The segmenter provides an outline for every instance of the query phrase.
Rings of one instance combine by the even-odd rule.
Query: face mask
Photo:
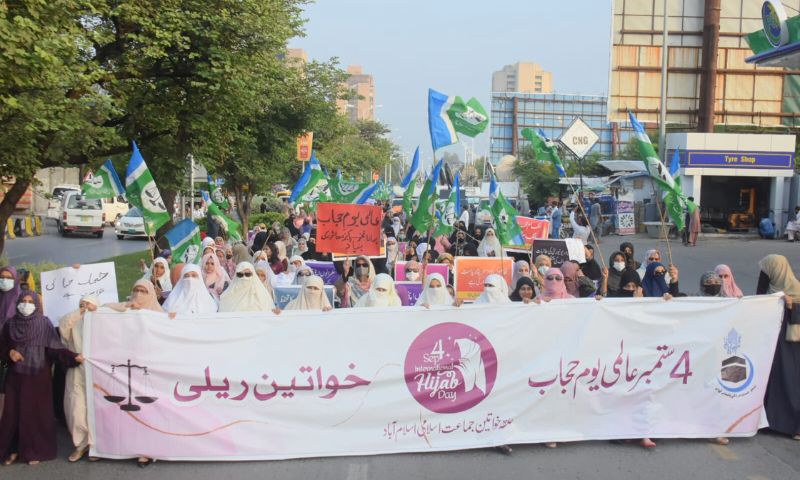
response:
[[[624,270],[626,265],[625,262],[614,262],[613,264],[613,268],[619,272],[623,271]]]
[[[707,295],[711,296],[715,296],[719,295],[722,286],[719,284],[711,284],[709,285],[703,285],[703,292]]]
[[[407,280],[411,281],[415,281],[420,278],[418,277],[420,276],[419,272],[410,271],[406,273],[406,276]]]
[[[621,289],[619,292],[619,296],[622,297],[633,297],[634,293],[634,291]]]
[[[367,277],[369,274],[369,268],[367,267],[356,267],[355,269],[355,273],[356,277]]]
[[[541,266],[537,268],[537,269],[541,275],[545,275],[546,273],[549,269],[549,267],[545,266]]]
[[[32,303],[19,303],[17,307],[18,311],[25,317],[29,316],[33,313],[34,313],[36,306]]]
[[[12,279],[0,279],[0,291],[7,292],[11,290],[13,288],[14,284],[14,280]]]

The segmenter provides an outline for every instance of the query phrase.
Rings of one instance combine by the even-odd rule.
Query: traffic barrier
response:
[[[41,236],[43,232],[42,216],[35,216],[34,219],[34,234],[37,236]]]
[[[18,237],[24,237],[41,236],[43,231],[43,224],[41,216],[25,216],[23,217],[9,218],[7,221],[6,236],[5,234],[6,239],[14,239]]]
[[[15,239],[16,235],[14,231],[14,220],[10,218],[7,221],[5,237],[7,239]]]
[[[24,217],[24,226],[25,236],[29,236],[27,237],[33,236],[32,219],[33,218],[29,216],[25,216],[27,217]]]

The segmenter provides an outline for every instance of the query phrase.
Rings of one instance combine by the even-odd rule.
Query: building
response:
[[[763,2],[755,0],[668,0],[669,47],[668,52],[667,122],[692,129],[705,125],[702,131],[711,132],[714,125],[799,126],[800,70],[755,66],[744,61],[751,53],[744,35],[762,28],[761,8]],[[611,63],[609,93],[609,120],[625,121],[628,108],[642,121],[657,122],[660,109],[661,53],[663,22],[663,1],[613,0]],[[704,109],[702,97],[713,97],[713,117],[704,122],[702,112],[711,108]],[[800,10],[800,0],[782,0],[789,11]],[[719,24],[718,35],[713,35],[714,29],[710,27],[704,35],[704,23],[712,25]],[[716,62],[703,63],[703,57],[712,58],[716,49]],[[704,38],[707,43],[708,54],[703,54]]]
[[[493,73],[492,78],[492,92],[549,93],[553,92],[552,83],[552,73],[542,69],[540,65],[530,62],[519,62],[512,65],[506,65],[500,70]]]
[[[337,105],[340,113],[345,114],[353,122],[360,120],[373,120],[375,117],[375,90],[374,81],[372,75],[363,73],[361,66],[351,65],[346,68],[349,76],[346,82],[346,87],[354,94],[354,98],[338,100]]]
[[[623,130],[616,124],[609,123],[607,119],[607,97],[593,95],[500,93],[494,92],[491,101],[491,118],[490,159],[495,165],[506,155],[517,156],[519,151],[530,142],[520,136],[523,128],[542,129],[549,138],[558,139],[576,118],[580,118],[599,135],[599,140],[589,153],[597,152],[607,157],[616,151],[616,146],[627,143],[631,130]]]
[[[308,56],[304,49],[295,49],[289,48],[291,49],[287,49],[286,57],[290,59],[295,59],[304,64],[308,62]]]

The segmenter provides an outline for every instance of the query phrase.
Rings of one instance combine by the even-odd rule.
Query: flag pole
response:
[[[671,246],[669,239],[669,230],[664,228],[665,224],[665,218],[664,214],[662,210],[662,205],[660,201],[658,193],[653,182],[651,177],[651,185],[655,199],[661,222],[660,228],[659,239],[663,231],[664,240],[666,244],[669,260],[669,264],[672,266],[673,262]]]
[[[589,224],[590,235],[600,255],[600,262],[603,268],[607,268],[606,264],[604,260],[604,255],[595,235],[594,230],[591,226],[591,224]],[[585,211],[582,200],[579,197],[574,187],[570,181],[568,181],[568,185],[569,185],[578,202],[578,205],[582,214],[588,223],[589,218]],[[602,214],[601,219],[602,221]]]

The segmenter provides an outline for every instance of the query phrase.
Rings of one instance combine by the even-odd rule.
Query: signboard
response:
[[[310,160],[312,151],[313,143],[313,132],[308,132],[304,134],[297,137],[297,160],[305,162]]]
[[[616,211],[617,217],[617,226],[616,230],[618,235],[632,235],[636,233],[634,208],[633,193],[631,192],[620,196],[617,201],[617,207]]]
[[[84,295],[93,295],[97,296],[101,304],[119,302],[118,296],[115,267],[113,262],[80,265],[78,269],[67,267],[51,271],[41,272],[40,279],[44,314],[49,317],[52,323],[57,326],[60,318],[78,308],[80,300]]]
[[[522,231],[522,235],[525,241],[525,246],[529,248],[532,246],[534,239],[545,239],[549,238],[549,234],[550,222],[547,220],[542,220],[521,216],[517,216],[516,219]]]
[[[383,212],[380,206],[351,204],[319,203],[317,207],[317,242],[316,251],[324,253],[335,253],[339,255],[381,255],[381,224]]]
[[[425,271],[427,276],[433,273],[440,273],[447,283],[449,276],[449,269],[446,264],[428,263]],[[394,270],[394,276],[395,280],[406,280],[405,269],[406,261],[399,261],[395,263]]]
[[[575,299],[544,302],[540,305],[504,304],[422,308],[357,308],[329,311],[244,312],[175,316],[145,311],[122,313],[103,311],[87,314],[84,333],[87,404],[92,456],[121,459],[141,456],[172,461],[243,461],[460,450],[498,445],[642,438],[687,438],[752,437],[768,423],[762,417],[764,399],[784,309],[779,295],[736,298],[616,299]]]
[[[513,267],[513,259],[509,257],[504,258],[488,257],[464,257],[460,256],[455,258],[454,271],[456,298],[461,300],[472,301],[479,297],[483,290],[484,282],[487,276],[491,274],[497,274],[502,276],[508,285],[512,283]]]
[[[685,152],[685,161],[682,162],[682,166],[689,168],[748,168],[771,169],[794,169],[794,152],[737,152],[715,151],[692,151]]]
[[[336,270],[333,262],[329,262],[309,260],[305,264],[313,271],[314,275],[320,276],[326,285],[334,285],[340,277],[339,273]]]
[[[288,286],[278,286],[273,288],[274,294],[274,301],[276,306],[281,309],[284,309],[289,302],[297,297],[300,293],[302,286],[296,285],[290,285]],[[330,285],[324,285],[324,291],[332,307],[334,304],[334,287]]]
[[[395,286],[397,293],[401,300],[403,306],[414,306],[416,303],[423,290],[423,286],[420,282],[400,281],[396,281]]]
[[[581,118],[576,118],[570,126],[562,135],[559,140],[565,147],[580,159],[586,156],[600,138]]]
[[[579,239],[571,239],[549,240],[535,240],[532,247],[532,258],[535,262],[536,257],[540,255],[546,255],[551,258],[552,266],[558,268],[565,262],[571,260],[581,263],[585,263],[585,251],[582,243]]]

